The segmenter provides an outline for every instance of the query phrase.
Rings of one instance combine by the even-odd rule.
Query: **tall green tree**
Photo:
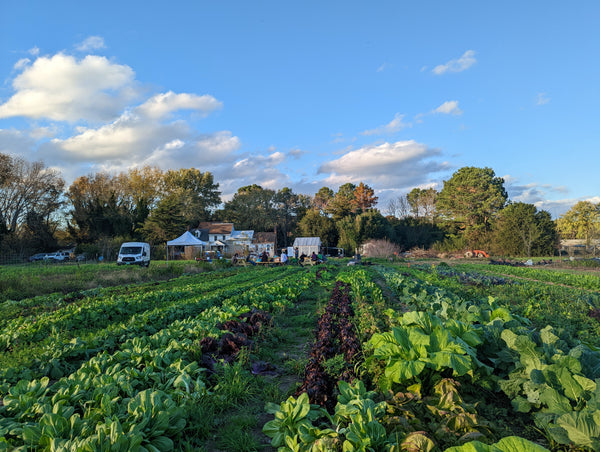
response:
[[[184,233],[188,225],[187,220],[183,214],[184,207],[181,199],[176,195],[172,195],[160,200],[155,208],[149,215],[140,231],[145,240],[153,244],[157,244],[164,243],[177,237]]]
[[[504,185],[504,179],[495,176],[494,170],[489,168],[463,167],[453,174],[449,180],[445,181],[442,189],[437,197],[436,207],[446,218],[461,223],[469,246],[479,246],[485,242],[490,231],[493,218],[506,204],[508,197]]]
[[[331,217],[322,214],[318,209],[314,208],[307,211],[304,216],[300,219],[297,229],[297,235],[305,237],[320,237],[321,241],[324,246],[334,247],[337,246],[339,237],[335,222]]]
[[[209,220],[212,213],[218,206],[221,202],[219,184],[214,182],[214,176],[209,172],[202,172],[195,168],[186,168],[188,169],[168,170],[164,175],[164,189],[167,196],[177,196],[181,199],[183,206],[183,213],[187,221],[190,226],[196,226],[199,222]]]
[[[544,211],[540,211],[532,204],[517,202],[508,205],[500,211],[495,225],[494,244],[494,252],[505,255],[530,257],[540,253],[544,255],[552,254],[554,250],[553,246],[556,241],[556,229],[552,228],[549,214]]]
[[[234,223],[236,228],[241,230],[245,229],[252,230],[259,232],[273,231],[277,224],[278,216],[276,196],[276,191],[269,189],[265,189],[256,184],[239,188],[230,201],[225,202],[223,209],[215,215],[225,221]]]
[[[337,221],[349,215],[355,211],[355,199],[356,201],[355,192],[356,186],[351,183],[347,183],[340,186],[333,199],[329,203],[327,207],[327,213],[331,214],[334,220]]]
[[[361,244],[368,240],[375,239],[389,239],[393,238],[393,231],[388,220],[376,209],[370,209],[357,216],[356,221],[359,234],[359,240]]]
[[[393,229],[387,219],[376,209],[370,209],[365,212],[359,214],[355,216],[349,215],[336,222],[339,236],[339,242],[338,246],[351,253],[355,251],[363,243],[371,239],[389,239],[393,237]]]
[[[355,217],[349,215],[335,222],[338,231],[339,237],[338,247],[343,248],[347,254],[351,255],[357,252],[360,244],[360,232],[355,221]]]
[[[300,220],[305,214],[310,205],[310,200],[309,196],[296,194],[289,187],[285,187],[276,192],[274,199],[276,209],[278,214],[276,220],[278,236],[277,243],[282,246],[287,246],[290,244],[292,233],[296,228]]]
[[[540,231],[540,236],[535,242],[532,247],[532,254],[538,256],[552,256],[558,248],[560,240],[558,230],[556,224],[552,219],[550,213],[544,210],[536,212],[536,219],[537,225]]]
[[[313,203],[314,207],[318,209],[322,215],[329,212],[329,205],[332,201],[334,199],[335,193],[331,188],[327,187],[323,187],[318,190],[313,199]]]

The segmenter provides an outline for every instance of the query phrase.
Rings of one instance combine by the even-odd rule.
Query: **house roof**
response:
[[[319,246],[321,245],[321,241],[320,237],[299,237],[297,238],[296,238],[293,245],[294,247],[305,246]]]
[[[198,225],[198,229],[207,229],[209,234],[231,234],[234,229],[233,223],[209,222],[202,222]]]

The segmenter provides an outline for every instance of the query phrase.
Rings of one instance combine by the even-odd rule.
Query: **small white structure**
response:
[[[192,234],[188,231],[187,231],[179,237],[170,241],[167,241],[167,263],[169,256],[169,247],[179,246],[186,247],[190,246],[193,247],[200,247],[200,251],[207,243],[197,238]]]
[[[303,254],[310,256],[313,252],[319,255],[321,247],[321,241],[320,237],[299,237],[294,240],[293,249],[298,248],[298,255],[300,256]]]

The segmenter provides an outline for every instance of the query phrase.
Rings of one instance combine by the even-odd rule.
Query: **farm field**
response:
[[[382,261],[360,266],[346,266],[342,260],[312,267],[225,268],[193,274],[183,269],[144,283],[130,277],[125,283],[53,293],[41,292],[38,296],[16,300],[8,298],[0,304],[0,450],[80,451],[262,451],[375,451],[600,450],[600,283],[597,275],[475,264],[449,265],[436,261],[417,263]],[[44,267],[30,266],[28,278],[54,279]],[[83,278],[75,267],[64,266],[62,280]],[[106,273],[118,271],[105,263]]]

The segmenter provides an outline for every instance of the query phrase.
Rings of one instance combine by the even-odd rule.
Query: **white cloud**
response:
[[[148,164],[171,167],[173,164],[179,167],[188,165],[190,159],[196,164],[214,162],[225,157],[239,147],[239,139],[228,132],[219,132],[207,135],[197,135],[184,120],[179,120],[168,123],[161,122],[153,118],[135,114],[135,112],[125,113],[117,120],[97,128],[79,128],[79,133],[65,139],[56,138],[42,148],[45,154],[55,154],[68,162],[78,162],[91,161],[104,164],[131,166]],[[173,156],[173,151],[178,151],[180,157],[186,157],[178,162]]]
[[[545,210],[549,212],[553,218],[557,218],[571,208],[577,202],[588,198],[581,198],[573,199],[561,197],[569,192],[567,187],[560,185],[543,184],[535,182],[526,184],[520,184],[518,180],[509,175],[503,176],[505,182],[505,186],[510,200],[514,202],[521,202],[535,205],[538,210]],[[561,198],[559,199],[550,199],[552,198]]]
[[[219,181],[223,199],[227,200],[231,198],[238,188],[248,185],[255,184],[259,185],[264,188],[277,190],[286,186],[290,187],[294,186],[289,177],[277,167],[286,161],[286,155],[278,151],[266,154],[248,154],[241,156],[232,164],[225,160],[221,160],[222,164],[214,169],[215,180]]]
[[[99,36],[91,36],[87,38],[82,42],[76,45],[76,49],[83,52],[87,52],[93,50],[102,49],[106,47],[103,38]]]
[[[390,134],[395,133],[401,130],[406,127],[411,125],[403,122],[405,115],[401,115],[400,113],[396,113],[393,120],[386,124],[378,127],[374,129],[367,130],[361,133],[364,135],[373,135]]]
[[[365,147],[355,150],[351,150],[338,159],[330,161],[320,166],[318,170],[318,174],[330,174],[325,181],[327,185],[337,185],[347,182],[357,183],[363,181],[381,189],[394,188],[407,188],[426,183],[430,178],[430,174],[447,170],[451,166],[446,162],[439,162],[435,160],[442,154],[439,150],[430,148],[423,144],[410,140]]]
[[[15,70],[21,70],[25,68],[31,61],[29,58],[23,58],[19,60],[18,60],[13,67],[14,67]]]
[[[81,121],[102,121],[114,119],[136,94],[133,70],[127,66],[112,63],[104,57],[88,55],[80,61],[71,56],[60,53],[50,57],[38,57],[32,65],[23,66],[23,70],[13,81],[13,87],[16,92],[8,101],[0,105],[0,118],[5,118],[19,116],[37,119],[47,119],[72,122]]]
[[[436,66],[433,70],[433,73],[437,75],[441,75],[447,72],[461,72],[469,68],[476,63],[475,52],[472,50],[467,50],[462,56],[456,59],[451,60],[444,64]]]
[[[440,106],[433,110],[433,113],[460,115],[463,113],[458,106],[458,101],[452,100],[454,101],[447,101],[440,105]]]
[[[558,218],[565,213],[579,201],[590,201],[596,203],[600,202],[600,196],[572,198],[565,197],[569,192],[568,188],[561,185],[541,184],[536,182],[525,184],[519,184],[517,179],[509,175],[503,177],[508,195],[510,200],[514,202],[521,202],[535,205],[538,210],[544,210],[550,213],[553,218]]]
[[[184,93],[179,94],[169,91],[169,92],[156,95],[151,98],[136,109],[136,113],[152,119],[160,119],[166,117],[175,111],[186,109],[187,110],[194,110],[206,114],[222,107],[222,103],[217,100],[212,96],[208,95],[199,95]]]
[[[134,161],[128,166],[157,166],[161,168],[183,168],[194,167],[212,169],[219,167],[225,162],[230,163],[235,157],[233,153],[238,150],[241,144],[239,138],[234,136],[228,131],[219,132],[191,137],[187,142],[180,139],[176,139],[162,145],[146,155],[139,163]]]
[[[541,106],[539,105],[544,105],[550,102],[550,98],[547,95],[547,93],[538,93],[536,99],[536,105]]]

